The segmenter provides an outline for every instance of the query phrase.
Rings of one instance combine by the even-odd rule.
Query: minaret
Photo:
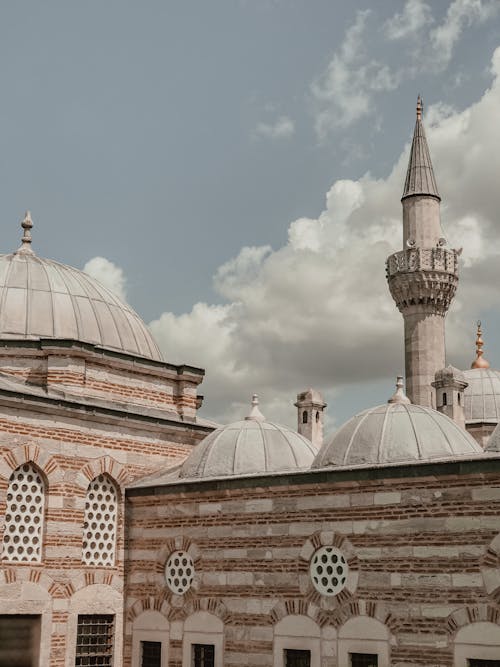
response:
[[[417,102],[415,127],[402,199],[403,215],[403,250],[390,256],[385,266],[390,292],[404,318],[406,387],[408,396],[413,403],[436,408],[435,391],[432,385],[437,371],[445,367],[445,333],[444,320],[458,283],[458,254],[456,250],[446,248],[446,241],[443,237],[440,220],[440,200],[422,121],[422,102],[419,95]]]

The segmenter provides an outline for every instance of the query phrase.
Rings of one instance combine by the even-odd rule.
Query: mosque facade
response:
[[[458,286],[460,250],[449,248],[440,225],[440,197],[424,131],[420,99],[403,195],[403,248],[386,259],[388,288],[404,320],[406,391],[401,377],[388,401],[354,415],[330,438],[323,439],[324,400],[313,388],[297,394],[297,431],[270,421],[262,413],[256,395],[245,418],[222,427],[198,416],[203,369],[168,363],[137,313],[93,279],[72,267],[38,257],[32,249],[31,216],[24,217],[21,248],[0,258],[0,667],[239,667],[246,665],[269,667],[500,667],[500,376],[484,358],[482,332],[478,326],[476,359],[467,371],[445,364],[445,317]]]

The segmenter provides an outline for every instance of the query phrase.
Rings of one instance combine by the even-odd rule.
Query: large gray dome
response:
[[[24,247],[16,253],[0,256],[0,339],[35,339],[45,338],[72,339],[90,343],[127,353],[162,361],[160,350],[144,323],[134,311],[111,292],[84,272],[54,261],[38,257],[28,248]]]
[[[500,420],[500,372],[489,368],[472,368],[463,372],[468,385],[464,391],[464,406],[465,420],[467,424],[481,422],[498,423]]]
[[[340,428],[330,441],[321,448],[313,464],[313,468],[332,466],[347,466],[363,464],[383,464],[399,462],[425,461],[441,458],[451,458],[482,453],[482,449],[470,435],[446,416],[432,409],[407,403],[388,403],[364,411],[353,417]]]
[[[254,408],[247,418],[217,429],[196,445],[182,466],[179,475],[183,478],[200,478],[269,473],[310,468],[317,451],[309,441],[290,428],[266,421],[258,410],[255,395],[254,398]]]

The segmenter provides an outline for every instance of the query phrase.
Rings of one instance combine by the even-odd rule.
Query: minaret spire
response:
[[[417,99],[416,112],[416,121],[410,155],[402,198],[418,195],[426,195],[440,198],[435,178],[429,150],[422,120],[423,104],[420,94]]]
[[[447,248],[440,221],[440,200],[422,120],[422,100],[419,94],[416,109],[416,121],[402,199],[403,215],[403,250],[393,254],[387,260],[387,277],[391,294],[404,318],[406,384],[408,397],[412,403],[436,408],[436,392],[433,384],[436,372],[445,367],[445,339],[444,320],[458,283],[458,251]]]

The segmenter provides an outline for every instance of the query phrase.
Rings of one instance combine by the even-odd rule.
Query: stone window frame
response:
[[[198,596],[202,581],[202,573],[199,566],[201,561],[201,553],[199,547],[188,538],[179,536],[175,538],[166,540],[165,546],[158,552],[156,560],[158,569],[155,577],[165,596],[169,604],[179,608],[188,603]],[[183,551],[187,552],[193,561],[194,569],[194,576],[190,587],[184,594],[175,594],[169,587],[166,580],[165,573],[166,565],[171,555],[177,551]]]
[[[159,611],[153,610],[145,610],[135,618],[132,627],[132,652],[131,667],[141,667],[141,642],[146,641],[158,642],[161,643],[161,667],[168,667],[168,663],[170,638],[170,625],[168,620]]]
[[[115,479],[106,472],[102,472],[89,481],[84,500],[84,521],[82,535],[82,553],[81,560],[83,565],[87,567],[112,568],[116,567],[117,555],[118,537],[121,501],[120,489]],[[86,559],[85,554],[87,538],[92,538],[92,533],[85,530],[85,524],[88,518],[86,505],[88,496],[92,486],[101,477],[114,488],[115,500],[115,508],[113,521],[114,525],[114,534],[112,538],[113,547],[111,559],[108,563],[95,562],[91,559]]]
[[[490,621],[477,621],[463,626],[456,633],[453,644],[454,650],[454,667],[469,667],[469,659],[473,658],[487,660],[498,659],[500,654],[500,626]]]
[[[272,667],[285,667],[285,649],[308,650],[311,656],[310,667],[320,667],[321,663],[322,648],[321,643],[321,629],[317,623],[309,617],[301,614],[290,614],[285,616],[274,625],[273,650],[273,662]]]
[[[376,654],[378,657],[378,664],[381,666],[390,664],[390,656],[391,634],[387,626],[377,619],[369,616],[359,615],[349,618],[338,630],[337,648],[338,654],[338,667],[350,667],[350,653],[357,653]]]
[[[224,667],[224,622],[217,616],[207,611],[198,610],[186,618],[184,622],[182,635],[183,639],[182,646],[182,667],[192,667],[192,644],[213,644],[215,648],[215,654],[214,667]]]

